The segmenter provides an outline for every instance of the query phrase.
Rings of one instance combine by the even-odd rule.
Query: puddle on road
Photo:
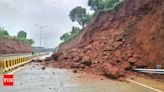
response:
[[[35,63],[31,63],[33,64],[28,65],[22,70],[14,74],[15,79],[14,80],[14,86],[12,87],[0,87],[0,90],[3,92],[110,92],[139,92],[137,91],[144,92],[154,92],[154,91],[141,87],[140,86],[124,82],[122,82],[106,79],[101,80],[102,78],[95,75],[88,74],[86,75],[90,75],[90,77],[85,77],[86,74],[83,73],[77,74],[78,73],[74,73],[70,70],[62,69],[51,68],[41,69],[43,67]],[[138,89],[139,90],[134,90],[134,89]]]

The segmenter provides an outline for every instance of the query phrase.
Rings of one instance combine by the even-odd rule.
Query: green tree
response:
[[[116,5],[120,2],[122,1],[120,0],[106,0],[105,3],[105,8],[108,9],[114,9]]]
[[[28,34],[24,31],[19,31],[17,35],[18,38],[22,38],[26,39],[27,35]]]
[[[63,41],[67,41],[70,37],[70,34],[68,33],[66,33],[64,34],[59,38]]]
[[[93,9],[96,13],[97,12],[104,9],[105,8],[105,4],[104,6],[106,0],[89,0],[88,2],[88,6],[90,6],[92,11]]]
[[[69,41],[78,35],[79,35],[82,30],[78,27],[74,27],[73,25],[72,29],[73,30],[69,32],[62,35],[60,38],[63,42],[68,42]]]
[[[7,30],[4,30],[3,33],[4,35],[9,36],[9,34]]]
[[[28,43],[31,45],[35,43],[33,39],[28,39]]]
[[[85,21],[86,24],[88,24],[91,20],[94,15],[87,14],[84,21]]]
[[[8,31],[3,28],[0,28],[0,35],[3,36],[9,36],[9,35]]]
[[[95,12],[96,13],[102,10],[106,10],[104,9],[110,10],[108,9],[113,10],[115,7],[116,6],[121,2],[125,1],[123,0],[89,0],[88,2],[88,6],[90,6],[92,11],[93,9]]]
[[[76,22],[74,21],[78,22],[82,27],[83,30],[86,24],[85,20],[86,18],[87,13],[86,15],[86,9],[79,6],[77,7],[76,7],[71,10],[69,15],[71,20],[74,22]]]
[[[70,31],[71,35],[77,34],[82,30],[78,27],[74,27],[73,25],[72,29],[71,33]]]

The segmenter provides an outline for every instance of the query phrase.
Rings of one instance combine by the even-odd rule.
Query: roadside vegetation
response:
[[[24,31],[19,31],[17,35],[18,36],[11,36],[8,32],[8,31],[3,28],[0,28],[0,37],[9,39],[14,40],[21,41],[25,43],[30,45],[34,44],[34,43],[33,39],[27,39],[27,33]]]
[[[91,14],[87,13],[86,9],[80,6],[78,6],[72,9],[70,12],[69,16],[72,22],[77,22],[81,27],[82,28],[78,27],[73,26],[71,31],[62,35],[60,38],[63,42],[61,44],[65,43],[70,41],[79,35],[87,25],[92,19],[94,17],[98,14],[103,11],[108,11],[113,10],[119,6],[124,0],[88,0],[88,5],[90,8],[90,10],[95,11]]]

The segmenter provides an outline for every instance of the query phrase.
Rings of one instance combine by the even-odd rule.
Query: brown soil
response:
[[[164,69],[164,10],[164,0],[126,0],[122,5],[118,7],[113,11],[108,11],[99,13],[95,18],[86,28],[79,38],[77,38],[70,43],[67,43],[61,46],[60,52],[54,54],[46,61],[51,61],[49,64],[54,67],[65,68],[71,68],[75,69],[79,71],[90,71],[112,78],[116,78],[121,77],[126,75],[126,71],[136,67],[141,68],[156,68],[156,65],[160,64]]]
[[[24,43],[20,41],[5,39],[7,38],[1,38],[0,36],[0,54],[6,54],[21,53],[31,53],[32,51],[32,47],[31,46]]]

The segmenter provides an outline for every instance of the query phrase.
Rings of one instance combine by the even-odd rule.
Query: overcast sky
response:
[[[68,16],[71,9],[77,6],[81,6],[86,8],[90,13],[89,8],[87,5],[88,0],[0,0],[0,26],[4,26],[5,30],[6,28],[11,35],[15,35],[19,32],[17,31],[23,30],[27,32],[28,34],[28,38],[33,38],[36,43],[35,42],[34,46],[39,46],[39,28],[34,25],[36,24],[41,25],[45,25],[49,26],[45,28],[43,30],[43,38],[42,45],[48,47],[53,47],[57,46],[60,42],[60,37],[63,33],[71,31],[71,28],[73,25],[78,26],[78,24],[76,23],[72,23]]]

